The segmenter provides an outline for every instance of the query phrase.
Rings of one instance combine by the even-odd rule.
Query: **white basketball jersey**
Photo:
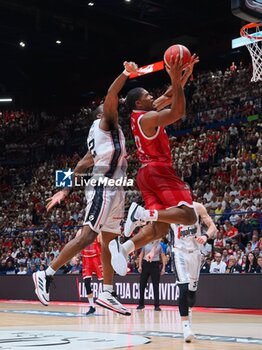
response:
[[[126,157],[125,140],[123,133],[120,127],[116,129],[109,131],[104,131],[99,127],[100,119],[96,119],[93,123],[90,129],[89,134],[87,140],[87,145],[89,150],[93,157],[94,161],[93,175],[107,176],[108,178],[117,179],[125,176],[125,172],[127,167]]]
[[[201,236],[201,227],[199,221],[199,215],[196,208],[195,202],[193,202],[194,209],[197,217],[197,221],[192,225],[187,225],[171,224],[171,228],[173,229],[174,233],[174,247],[179,249],[188,250],[198,250],[203,246],[199,244],[195,241],[195,236]]]

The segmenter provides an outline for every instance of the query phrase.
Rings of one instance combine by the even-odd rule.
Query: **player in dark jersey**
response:
[[[33,279],[37,296],[41,303],[46,306],[49,304],[50,297],[49,290],[52,277],[58,269],[83,249],[91,244],[95,239],[100,231],[102,234],[102,257],[104,276],[104,281],[103,290],[96,302],[101,306],[124,315],[131,315],[129,311],[117,300],[113,290],[113,278],[114,272],[110,263],[110,253],[108,247],[108,243],[113,239],[120,234],[120,226],[121,218],[114,219],[115,214],[124,206],[124,191],[116,190],[107,186],[97,184],[90,189],[86,189],[86,194],[87,204],[86,213],[80,235],[67,243],[56,259],[54,259],[46,271],[39,271],[33,274]],[[124,156],[125,152],[124,136],[118,123],[118,94],[124,85],[130,73],[136,72],[137,66],[132,62],[124,62],[125,70],[115,80],[109,88],[107,93],[99,121],[97,119],[93,124],[94,128],[90,129],[88,140],[89,151],[77,165],[74,171],[74,175],[83,173],[88,168],[94,165],[93,172],[93,176],[101,176],[104,178],[115,179],[125,162]],[[47,207],[48,210],[65,198],[71,190],[66,188],[52,196],[49,200]],[[102,170],[108,169],[107,172],[101,175],[96,173],[96,169],[99,168],[102,162]],[[90,134],[95,131],[93,138],[89,140]],[[109,145],[110,149],[104,145]]]

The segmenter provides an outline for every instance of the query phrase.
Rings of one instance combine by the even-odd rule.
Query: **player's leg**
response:
[[[184,182],[175,175],[173,169],[170,167],[145,167],[139,171],[137,178],[137,183],[141,192],[146,205],[147,210],[133,202],[129,209],[124,231],[125,235],[129,237],[135,228],[146,222],[158,221],[170,224],[174,223],[188,225],[194,224],[197,219],[193,206],[191,193]]]
[[[125,226],[125,236],[129,237],[136,227],[141,225],[147,222],[151,222],[155,221],[162,222],[170,224],[174,223],[186,225],[191,225],[195,223],[197,219],[194,209],[189,207],[185,205],[181,205],[180,207],[170,207],[169,209],[159,210],[153,209],[155,210],[147,210],[135,203],[132,203],[128,213],[127,220]]]
[[[184,336],[184,340],[187,342],[191,342],[194,337],[194,335],[191,329],[191,327],[189,319],[189,315],[188,294],[188,283],[182,283],[178,285],[179,287],[179,312],[181,317],[183,334]]]
[[[108,246],[110,244],[108,243],[119,236],[115,234],[110,232],[102,232],[101,237],[102,235],[102,240],[101,245],[102,249],[101,254],[101,259],[103,268],[104,278],[104,288],[112,292],[113,290],[113,280],[114,272],[110,262],[111,258],[111,255]]]
[[[93,231],[91,227],[88,225],[86,225],[81,228],[81,232],[80,235],[74,238],[65,245],[65,246],[56,259],[52,262],[50,266],[52,270],[56,272],[57,270],[70,260],[76,255],[83,249],[90,245],[94,241],[98,234],[98,232]],[[48,276],[49,275],[48,271],[46,271]],[[50,275],[52,274],[51,272]]]
[[[84,283],[88,300],[89,302],[90,307],[86,315],[90,315],[94,313],[96,310],[94,306],[93,292],[91,288],[91,277],[89,276],[85,278],[84,279]]]
[[[46,271],[39,271],[33,274],[33,279],[35,286],[35,291],[38,298],[43,305],[47,306],[49,302],[50,298],[49,291],[52,278],[56,271],[69,261],[83,249],[92,243],[95,239],[97,235],[97,232],[93,231],[89,225],[84,225],[81,230],[81,235],[77,236],[67,243],[56,259],[53,261]]]
[[[56,271],[74,256],[93,242],[97,236],[100,231],[100,227],[103,222],[103,215],[106,211],[108,204],[105,194],[106,190],[103,185],[96,185],[98,186],[88,188],[85,193],[87,204],[83,226],[80,235],[78,235],[68,243],[63,249],[57,258],[52,263],[50,267],[54,271]],[[51,275],[52,271],[47,270],[47,275]]]
[[[157,211],[158,216],[157,219],[158,221],[167,223],[171,224],[175,222],[176,223],[186,225],[190,225],[195,223],[197,219],[194,209],[189,207],[185,205],[183,205],[179,207],[173,207],[165,210],[161,210]]]
[[[134,235],[130,240],[126,242],[132,241],[134,245],[135,250],[136,250],[144,246],[148,243],[158,239],[160,239],[168,234],[170,226],[168,224],[161,222],[153,222],[155,223],[150,223],[147,225],[141,228],[138,234]],[[125,246],[124,242],[123,246]]]
[[[196,301],[196,294],[198,286],[198,282],[200,273],[201,261],[201,255],[200,251],[197,250],[190,254],[192,255],[188,261],[188,265],[189,279],[190,280],[189,285],[188,297],[189,315],[189,321],[191,327],[192,325],[192,307],[195,305]]]
[[[101,281],[103,281],[104,277],[103,279],[103,271],[101,259],[101,254],[96,256],[93,259],[93,271],[96,275],[98,280]]]
[[[94,269],[94,263],[93,265],[94,259],[96,257],[91,257],[83,255],[82,258],[82,275],[84,282],[85,287],[87,296],[88,297],[89,307],[90,305],[89,311],[85,314],[88,315],[93,314],[95,311],[94,305],[93,294],[91,287],[91,282],[92,276]]]
[[[160,262],[152,262],[151,265],[150,273],[153,286],[154,294],[154,302],[155,310],[157,311],[161,311],[159,303],[159,292],[160,276],[161,272],[160,271]]]
[[[100,219],[104,210],[106,203],[104,199],[104,188],[100,185],[95,187],[90,187],[86,192],[87,206],[84,220],[80,235],[75,236],[75,238],[68,242],[58,256],[45,271],[39,271],[33,274],[33,278],[35,285],[35,291],[39,299],[43,305],[47,306],[50,300],[49,291],[52,278],[56,271],[70,260],[82,250],[93,242],[100,230],[99,229],[101,220]]]
[[[145,290],[150,274],[150,263],[145,260],[143,260],[142,263],[142,270],[140,276],[139,285],[140,295],[139,304],[137,308],[138,309],[144,309],[144,296]]]
[[[132,315],[117,299],[117,297],[113,290],[113,281],[114,271],[111,264],[111,254],[109,250],[109,245],[110,241],[115,240],[118,236],[117,234],[110,232],[106,232],[102,231],[102,244],[101,258],[103,269],[104,277],[103,292],[99,294],[99,296],[95,303],[105,308],[109,309],[113,311],[127,316]]]
[[[109,247],[112,256],[111,263],[114,269],[118,274],[122,276],[126,275],[127,271],[127,265],[128,255],[134,251],[144,246],[148,243],[161,238],[167,234],[169,229],[169,225],[165,223],[158,222],[154,222],[147,225],[140,229],[139,233],[127,241],[122,245],[115,241],[110,242]]]
[[[179,312],[181,317],[184,340],[189,343],[195,337],[191,329],[189,321],[189,313],[188,296],[189,288],[188,290],[189,282],[189,278],[187,268],[188,253],[185,252],[175,248],[175,271],[178,285],[179,289]]]

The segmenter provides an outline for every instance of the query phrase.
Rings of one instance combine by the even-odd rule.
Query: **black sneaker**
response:
[[[86,314],[86,315],[90,315],[94,313],[95,313],[96,309],[94,307],[90,306],[90,308]]]
[[[138,305],[136,309],[139,310],[141,310],[145,308],[145,306],[143,305]]]
[[[159,306],[155,306],[155,309],[153,310],[157,311],[161,311],[161,308]]]

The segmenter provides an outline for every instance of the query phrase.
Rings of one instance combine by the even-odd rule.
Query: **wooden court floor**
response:
[[[221,310],[196,308],[193,314],[193,330],[197,337],[190,345],[183,342],[181,331],[181,324],[177,308],[163,307],[161,312],[154,311],[150,305],[141,311],[135,309],[135,306],[128,306],[133,314],[129,317],[121,316],[96,306],[96,315],[86,316],[85,314],[88,309],[88,305],[83,303],[52,303],[47,308],[36,302],[30,302],[0,301],[0,349],[39,349],[44,350],[60,349],[64,350],[69,349],[88,350],[111,349],[157,350],[164,349],[184,350],[215,349],[223,350],[238,349],[247,349],[251,350],[262,349],[262,311]]]

